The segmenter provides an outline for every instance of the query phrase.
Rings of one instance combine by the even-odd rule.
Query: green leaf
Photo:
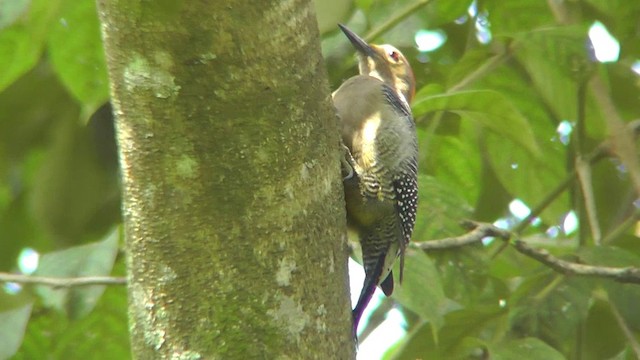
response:
[[[352,1],[334,0],[314,0],[314,5],[319,29],[321,34],[332,31],[337,29],[336,24],[344,22],[352,5]]]
[[[612,307],[614,305],[621,317],[621,321],[625,322],[629,328],[636,332],[640,332],[640,314],[637,310],[640,299],[640,287],[636,284],[623,284],[606,280],[603,285],[607,292],[607,297]]]
[[[506,283],[502,280],[488,275],[488,268],[491,262],[489,257],[490,253],[489,249],[481,244],[477,244],[455,249],[433,251],[429,254],[436,264],[444,285],[445,295],[450,299],[463,306],[474,306],[480,304],[495,304],[509,297],[509,291]]]
[[[427,23],[431,29],[443,24],[450,23],[463,16],[467,15],[467,10],[473,1],[469,0],[462,0],[460,1],[433,1],[427,5],[425,10],[418,13],[417,15],[424,15]]]
[[[481,70],[484,68],[490,68],[489,63],[498,63],[498,58],[507,56],[503,54],[496,54],[490,49],[486,47],[481,47],[467,51],[466,51],[462,57],[458,60],[446,74],[447,80],[447,88],[458,87],[462,84],[466,84],[464,88],[465,90],[476,89],[476,90],[483,89],[483,87],[475,87],[476,82],[468,80],[475,78],[478,73],[491,77],[495,76],[495,70],[492,72]],[[475,80],[478,81],[483,80],[480,78]]]
[[[71,320],[63,314],[40,307],[36,307],[29,322],[22,346],[13,360],[46,359],[62,359],[73,360],[90,359],[94,360],[125,359],[131,359],[127,318],[127,299],[126,288],[122,286],[109,286],[101,297],[93,311],[79,319]]]
[[[17,264],[17,257],[21,250],[26,247],[33,247],[42,244],[46,244],[48,239],[44,235],[31,216],[26,205],[24,196],[19,196],[11,202],[7,208],[0,214],[0,242],[2,249],[0,252],[0,271],[14,271]]]
[[[565,277],[545,268],[542,272],[535,274],[529,274],[507,302],[510,307],[511,328],[515,336],[531,336],[539,338],[565,352],[569,352],[575,344],[567,339],[574,339],[579,328],[578,324],[586,319],[591,301],[591,290],[596,283],[590,279]]]
[[[406,255],[404,274],[404,281],[401,286],[398,286],[394,292],[394,298],[405,307],[417,314],[425,321],[430,322],[435,330],[442,325],[442,314],[444,310],[445,298],[441,280],[438,272],[434,264],[428,256],[421,252],[411,252]]]
[[[623,249],[611,246],[600,246],[598,247],[580,247],[578,250],[578,254],[583,261],[591,265],[619,267],[640,267],[640,256],[631,252],[627,251]]]
[[[430,83],[423,86],[416,92],[415,97],[417,99],[423,98],[436,95],[440,95],[444,93],[444,89],[442,85],[437,83]]]
[[[23,15],[23,20],[14,22],[13,25],[0,31],[0,64],[2,64],[2,71],[0,71],[0,92],[25,73],[36,65],[41,53],[46,35],[56,14],[60,0],[32,0],[28,13]]]
[[[520,112],[528,116],[530,126],[541,150],[541,156],[536,157],[511,140],[492,132],[485,132],[483,137],[484,143],[484,158],[488,160],[495,174],[504,188],[508,191],[512,198],[519,198],[531,207],[537,206],[567,175],[567,147],[557,139],[555,120],[545,108],[543,101],[522,76],[522,74],[506,67],[500,67],[489,76],[482,79],[478,85],[498,91],[504,94],[509,94],[509,100]],[[547,224],[557,224],[570,208],[569,197],[565,191],[545,209],[541,216]]]
[[[118,188],[115,174],[111,174],[108,168],[99,162],[95,144],[93,143],[91,130],[81,124],[73,117],[61,122],[54,131],[53,142],[47,152],[43,164],[38,170],[30,196],[33,213],[39,224],[55,239],[66,245],[83,243],[93,234],[107,230],[96,223],[99,214],[113,201],[117,201]],[[112,214],[106,214],[107,219]]]
[[[419,175],[419,198],[416,224],[412,237],[414,241],[424,241],[459,234],[463,231],[459,224],[461,220],[469,217],[472,212],[471,208],[458,193],[456,189],[448,186],[434,177]]]
[[[469,358],[474,351],[486,347],[486,341],[482,337],[491,337],[500,338],[505,330],[503,325],[506,321],[507,313],[505,309],[494,306],[476,306],[472,308],[453,311],[445,315],[445,325],[438,331],[438,341],[436,342],[431,334],[430,324],[426,323],[412,330],[409,334],[389,358],[394,359],[414,359],[427,358],[433,360],[464,359]]]
[[[606,291],[606,297],[609,301],[609,305],[615,307],[620,316],[620,321],[625,322],[628,327],[634,331],[640,331],[640,314],[637,310],[640,302],[640,286],[633,284],[625,284],[612,281],[602,280],[601,283]],[[578,254],[580,261],[591,265],[600,266],[618,267],[622,268],[629,267],[640,267],[640,256],[634,253],[616,247],[608,246],[600,246],[596,247],[579,247]]]
[[[540,27],[545,26],[555,25],[556,23],[552,13],[549,9],[549,5],[545,2],[537,0],[521,0],[517,1],[487,0],[483,2],[489,14],[489,18],[491,22],[491,31],[497,36],[501,36],[505,34],[512,34],[516,32],[527,31]]]
[[[30,317],[32,308],[32,303],[28,303],[23,306],[9,310],[0,312],[0,359],[6,359],[14,355],[22,343],[26,327]]]
[[[584,346],[582,359],[589,360],[610,359],[623,350],[629,343],[616,317],[612,312],[612,307],[607,301],[597,300],[592,304],[588,317],[585,322]],[[630,320],[623,317],[620,321],[626,322],[626,326],[632,324]],[[636,313],[637,311],[637,302],[636,304]]]
[[[587,81],[595,69],[595,65],[591,59],[587,45],[587,30],[585,25],[569,27],[552,27],[520,34],[516,37],[515,54],[515,59],[520,62],[526,71],[539,95],[543,98],[546,105],[552,112],[556,120],[576,121],[577,114],[578,82]],[[604,129],[604,116],[594,100],[592,94],[588,93],[585,106],[585,127],[589,135],[599,139],[603,139]]]
[[[461,304],[476,304],[480,299],[492,301],[496,304],[500,298],[508,296],[505,285],[499,280],[486,275],[489,264],[486,248],[480,244],[455,249],[431,251],[427,254],[434,262],[441,279],[441,284],[447,297]],[[425,241],[464,234],[465,231],[459,224],[461,220],[468,219],[472,214],[471,209],[467,203],[460,195],[460,190],[450,186],[451,184],[438,178],[419,176],[420,196],[418,215],[418,219],[413,236],[413,241]]]
[[[535,156],[539,155],[540,151],[531,128],[527,120],[511,102],[501,93],[489,90],[472,90],[455,92],[447,94],[431,96],[416,99],[413,107],[414,115],[417,117],[429,112],[440,111],[450,111],[458,114],[467,119],[474,121],[495,133],[512,141],[519,146],[525,149]]]
[[[497,347],[489,353],[492,360],[509,360],[516,359],[539,360],[564,360],[565,358],[562,354],[544,342],[536,338],[524,338],[507,342]]]
[[[450,189],[454,189],[455,196],[461,198],[466,204],[475,204],[481,191],[482,162],[481,154],[478,150],[476,132],[473,125],[463,122],[459,122],[459,131],[455,134],[441,134],[437,132],[431,136],[419,134],[421,143],[428,143],[428,154],[425,160],[428,172],[437,179],[439,183],[446,184]],[[446,126],[446,120],[440,124]]]
[[[103,241],[74,247],[68,249],[45,254],[41,258],[35,274],[39,276],[58,277],[105,276],[109,275],[112,271],[118,247],[119,230],[116,228],[107,235]],[[70,289],[62,288],[56,289],[46,286],[39,286],[35,289],[41,297],[45,305],[67,313],[72,318],[82,317],[91,311],[105,289],[101,284],[81,287],[75,287]]]
[[[583,27],[559,27],[527,32],[516,36],[515,57],[524,67],[533,82],[533,85],[538,91],[557,119],[574,121],[577,115],[577,80],[581,77],[586,78],[592,71],[586,44],[587,38],[587,30]]]
[[[546,146],[543,150],[545,160],[534,158],[528,153],[509,140],[497,135],[488,133],[485,138],[487,149],[487,155],[497,177],[512,197],[520,199],[530,208],[537,206],[545,199],[552,190],[558,186],[567,174],[560,167],[563,158],[545,156],[548,154],[558,156],[558,151]],[[569,198],[567,192],[563,192],[550,204],[540,216],[547,224],[554,225],[560,223],[563,217],[570,209]]]
[[[607,28],[618,41],[622,41],[629,39],[637,43],[637,22],[640,17],[640,2],[624,0],[586,0],[585,2],[597,9],[602,15],[598,14],[599,20],[604,22]]]
[[[507,313],[506,309],[495,304],[489,305],[475,306],[467,309],[463,309],[449,313],[445,318],[446,324],[440,333],[439,352],[446,358],[447,354],[455,353],[461,355],[470,350],[469,346],[469,342],[464,339],[472,338],[481,339],[485,336],[491,335],[494,338],[501,338],[506,329],[502,324],[506,323],[507,317]]]
[[[108,84],[106,66],[95,1],[87,0],[72,1],[68,0],[63,3],[59,16],[61,20],[55,23],[48,38],[48,48],[52,64],[56,72],[70,93],[88,108],[90,114],[109,97]]]

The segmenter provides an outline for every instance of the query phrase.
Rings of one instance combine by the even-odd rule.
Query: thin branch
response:
[[[512,230],[513,233],[518,234],[528,227],[533,220],[540,215],[544,209],[554,201],[561,193],[565,191],[570,184],[574,181],[577,175],[575,167],[574,170],[567,174],[565,178],[535,207],[531,211],[529,215],[518,223]],[[612,155],[612,146],[610,141],[606,140],[598,146],[586,156],[585,161],[592,165],[605,158]],[[627,130],[634,134],[636,138],[640,136],[640,118],[627,123]]]
[[[495,55],[483,63],[475,70],[466,76],[457,83],[453,85],[448,89],[446,93],[451,93],[462,90],[466,88],[471,84],[481,78],[490,73],[505,62],[511,55],[508,50],[502,53]]]
[[[635,354],[636,358],[640,359],[640,345],[636,339],[633,330],[630,329],[626,322],[626,319],[622,316],[613,302],[607,300],[607,302],[616,321],[623,332],[629,343],[631,348]]]
[[[607,89],[600,73],[596,71],[588,85],[595,100],[604,115],[604,118],[612,145],[611,149],[626,168],[629,174],[635,189],[636,195],[640,195],[640,163],[632,136],[626,131],[628,126],[623,120],[612,99],[610,93]],[[557,22],[562,25],[570,25],[576,23],[575,19],[569,16],[570,12],[567,4],[562,2],[554,1],[547,1]]]
[[[601,245],[601,240],[602,236],[598,221],[595,199],[593,192],[591,168],[588,162],[586,161],[579,155],[576,159],[575,165],[582,194],[582,198],[584,202],[584,209],[586,212],[588,223],[590,226],[592,239],[595,245]]]
[[[575,128],[575,132],[572,132],[573,150],[574,162],[573,166],[578,179],[577,184],[573,190],[575,197],[573,204],[577,214],[578,220],[578,241],[581,247],[587,244],[588,236],[587,226],[590,224],[589,211],[589,202],[587,197],[590,191],[591,182],[590,179],[590,168],[584,158],[586,152],[585,147],[586,132],[585,127],[585,115],[587,87],[584,80],[579,80],[577,90],[577,118]],[[593,238],[595,245],[599,239]],[[588,180],[588,184],[584,183]]]
[[[640,220],[640,209],[636,208],[634,212],[625,220],[602,239],[602,244],[606,244],[612,241],[618,237],[622,235],[631,227],[635,225],[638,220]]]
[[[422,7],[427,5],[434,0],[419,0],[409,5],[396,14],[395,14],[387,21],[381,25],[371,31],[365,36],[365,40],[369,42],[375,39],[385,32],[389,30],[406,18]]]
[[[510,233],[503,229],[497,227],[492,224],[475,222],[469,220],[465,220],[460,225],[470,231],[466,234],[456,237],[452,237],[429,241],[413,242],[412,246],[425,250],[444,250],[468,245],[479,242],[486,237],[498,237],[507,240],[510,238]]]
[[[100,285],[126,285],[126,278],[122,277],[96,276],[77,277],[69,278],[53,277],[33,276],[20,274],[16,274],[0,272],[0,282],[12,282],[22,284],[30,284],[50,286],[56,288],[67,288],[79,286]]]
[[[560,184],[555,187],[550,193],[546,195],[543,199],[537,206],[533,208],[527,217],[522,220],[514,227],[513,232],[516,233],[520,233],[530,225],[532,221],[542,213],[542,211],[560,196],[574,180],[576,175],[575,170],[565,177]]]
[[[590,84],[595,100],[605,115],[605,118],[612,144],[612,150],[620,160],[625,167],[629,174],[635,189],[636,195],[640,195],[640,166],[633,135],[628,132],[628,125],[623,121],[608,92],[600,75],[597,72]]]
[[[619,268],[613,267],[588,265],[570,262],[551,255],[547,250],[541,249],[536,249],[530,246],[525,241],[517,240],[513,242],[514,248],[519,252],[532,258],[548,266],[557,272],[569,275],[584,276],[591,276],[607,278],[623,283],[629,283],[640,284],[640,268],[633,267]]]
[[[479,242],[484,238],[490,236],[501,238],[513,246],[515,250],[545,265],[562,274],[580,276],[587,276],[607,278],[618,282],[640,284],[640,268],[632,267],[621,268],[613,267],[588,265],[566,261],[552,255],[546,250],[533,248],[525,242],[520,240],[509,241],[513,234],[507,230],[501,229],[492,224],[469,221],[465,221],[462,225],[470,230],[468,233],[461,236],[428,241],[413,242],[411,246],[425,250],[441,250],[455,248]]]

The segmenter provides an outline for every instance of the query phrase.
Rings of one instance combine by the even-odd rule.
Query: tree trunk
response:
[[[340,175],[337,121],[330,99],[313,6],[309,1],[213,1],[185,2],[126,0],[98,0],[117,127],[122,176],[129,280],[129,308],[133,353],[136,358],[298,359],[303,358],[336,359],[353,358],[348,287],[344,205]]]

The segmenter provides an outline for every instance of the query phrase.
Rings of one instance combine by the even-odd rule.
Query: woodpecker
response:
[[[405,249],[410,240],[415,223],[418,197],[417,172],[417,161],[418,149],[415,125],[409,105],[415,93],[415,80],[409,63],[400,51],[391,45],[370,45],[345,26],[338,24],[356,50],[358,57],[359,74],[346,80],[332,95],[334,104],[341,121],[342,139],[345,149],[345,173],[344,184],[348,227],[357,233],[362,250],[365,279],[358,301],[353,311],[353,331],[355,335],[362,314],[372,297],[376,286],[380,286],[387,297],[392,294],[394,285],[392,266],[399,256],[399,282],[402,283]]]

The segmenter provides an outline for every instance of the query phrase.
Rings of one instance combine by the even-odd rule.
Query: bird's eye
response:
[[[399,62],[400,60],[400,54],[396,51],[390,51],[388,54],[389,57],[395,62]]]

